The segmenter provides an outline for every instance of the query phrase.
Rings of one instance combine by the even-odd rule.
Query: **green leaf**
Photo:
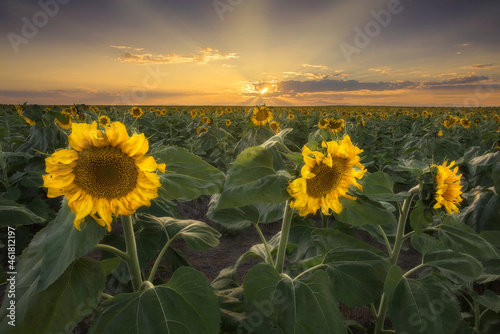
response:
[[[415,333],[438,334],[454,334],[460,320],[461,319],[459,306],[454,294],[449,287],[434,276],[427,276],[420,280],[408,279],[404,278],[401,271],[394,266],[387,277],[385,285],[385,291],[388,297],[388,310],[390,319],[397,333]]]
[[[425,204],[420,199],[416,204],[414,209],[410,212],[410,224],[413,229],[416,233],[422,233],[422,230],[427,227],[433,223],[433,215],[425,206]]]
[[[130,293],[117,295],[113,299],[105,301],[101,306],[90,329],[90,334],[103,333],[195,333],[218,334],[220,330],[220,313],[216,295],[203,274],[190,267],[182,267],[175,271],[169,282],[146,290]]]
[[[141,222],[147,226],[153,227],[154,226],[163,228],[169,238],[172,239],[179,237],[183,238],[187,245],[192,249],[201,251],[210,249],[218,245],[221,234],[219,232],[203,222],[194,220],[182,220],[169,217],[160,217],[160,218],[148,215],[143,215]]]
[[[452,216],[447,216],[440,225],[439,234],[440,240],[449,248],[457,252],[465,253],[479,258],[488,259],[493,258],[497,259],[500,258],[500,251],[497,249],[469,227]]]
[[[389,262],[387,258],[378,254],[378,252],[373,252],[369,249],[345,248],[337,248],[326,256],[323,262],[329,266],[327,271],[331,278],[336,297],[345,304],[355,307],[373,302],[381,296],[386,275],[389,268]]]
[[[411,244],[420,254],[424,255],[428,252],[432,250],[442,250],[447,249],[442,242],[426,234],[415,234],[411,236]]]
[[[245,296],[244,301],[249,316],[255,314],[262,318],[260,325],[271,327],[274,323],[278,328],[273,332],[296,333],[347,333],[347,329],[333,293],[333,286],[327,274],[320,270],[315,272],[308,278],[304,280],[293,280],[285,274],[278,274],[274,268],[267,264],[260,264],[253,267],[246,276],[243,287]],[[259,333],[264,332],[257,327],[252,329]]]
[[[238,156],[227,172],[227,176],[223,190],[217,202],[216,209],[224,209],[244,206],[256,203],[267,203],[278,204],[284,202],[289,196],[286,190],[290,176],[288,172],[284,170],[276,171],[273,161],[273,154],[268,150],[260,146],[255,146],[247,149]]]
[[[491,176],[493,180],[495,191],[497,195],[500,195],[500,162],[498,162],[493,166]]]
[[[248,227],[253,223],[262,223],[262,224],[274,222],[279,220],[282,218],[284,209],[284,204],[277,204],[257,203],[245,206],[225,209],[216,209],[217,204],[220,197],[219,193],[212,196],[207,214],[208,218],[219,223],[230,230],[240,230]]]
[[[500,230],[500,224],[498,223],[500,220],[500,196],[492,191],[478,191],[473,201],[464,213],[463,222],[478,232],[488,230]]]
[[[46,289],[42,291],[36,291],[36,280],[29,283],[20,275],[16,276],[19,280],[17,284],[15,311],[15,328],[8,325],[9,318],[5,318],[7,310],[2,310],[2,322],[0,326],[0,332],[4,333],[29,334],[35,333],[39,334],[68,333],[87,315],[92,311],[99,301],[105,284],[104,272],[100,263],[90,259],[82,258],[69,265],[61,276]],[[24,290],[22,296],[17,293],[20,289]]]
[[[105,228],[97,224],[95,221],[91,220],[81,224],[81,232],[75,228],[73,223],[75,215],[67,206],[67,201],[64,200],[60,211],[57,215],[54,221],[48,224],[47,227],[37,234],[35,238],[39,237],[46,239],[40,251],[41,259],[41,267],[40,276],[38,284],[38,291],[42,291],[56,280],[74,260],[89,253],[97,244],[106,232]],[[38,247],[29,252],[38,252]]]
[[[112,274],[116,270],[123,260],[121,258],[117,257],[113,257],[111,258],[105,259],[100,261],[104,271],[105,275],[106,276]]]
[[[400,201],[404,199],[409,196],[409,192],[403,192],[396,194],[393,193],[394,182],[391,177],[387,174],[380,171],[366,176],[362,178],[363,194],[372,199],[382,201]]]
[[[356,194],[356,200],[352,200],[342,197],[340,202],[344,207],[340,214],[334,214],[336,218],[345,223],[355,226],[359,226],[371,224],[378,225],[388,225],[396,222],[395,216],[380,203],[372,200],[365,196]]]
[[[423,257],[423,264],[437,268],[445,275],[453,281],[459,284],[464,284],[468,282],[473,282],[482,273],[483,269],[480,262],[471,256],[470,255],[458,253],[451,250],[429,250]]]
[[[487,290],[481,295],[480,295],[475,291],[473,289],[470,293],[474,300],[478,302],[480,304],[492,310],[496,313],[500,312],[500,297],[498,294],[491,290]]]
[[[361,249],[368,250],[373,253],[381,256],[385,256],[385,253],[354,237],[337,230],[331,229],[319,229],[319,228],[312,231],[310,235],[311,243],[320,250],[321,253],[325,255],[332,251],[336,251],[337,249],[341,249],[350,248],[359,250]]]
[[[25,206],[17,203],[8,199],[0,198],[0,215],[2,219],[0,223],[0,226],[16,226],[34,224],[38,224],[43,223],[45,219],[37,215],[30,210]]]
[[[224,174],[216,168],[207,163],[197,156],[182,148],[170,146],[154,156],[161,162],[166,164],[166,172],[160,175],[160,180],[162,187],[160,191],[160,195],[172,200],[188,201],[197,198],[202,195],[209,195],[221,192],[224,181]]]

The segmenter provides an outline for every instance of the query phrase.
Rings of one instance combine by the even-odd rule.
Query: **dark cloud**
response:
[[[414,88],[419,84],[412,81],[382,82],[362,82],[355,80],[339,80],[323,79],[325,80],[297,81],[292,80],[288,81],[282,81],[277,84],[279,91],[284,94],[308,93],[313,92],[326,92],[357,91],[361,90],[378,91],[382,91],[404,89]]]

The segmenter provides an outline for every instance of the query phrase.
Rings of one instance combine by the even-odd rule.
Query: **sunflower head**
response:
[[[453,167],[456,161],[452,161],[448,166],[446,161],[443,165],[431,165],[431,172],[435,173],[434,183],[435,191],[435,203],[433,207],[435,209],[444,208],[447,212],[449,214],[458,212],[458,207],[462,201],[461,194],[462,194],[460,182],[461,178],[461,174],[458,174],[458,166]]]
[[[305,164],[301,170],[301,177],[294,180],[289,184],[288,192],[293,199],[290,203],[290,207],[295,208],[299,210],[299,215],[304,216],[311,213],[315,214],[319,208],[323,214],[330,214],[330,210],[336,213],[340,213],[344,207],[339,201],[343,196],[354,201],[355,198],[347,194],[349,187],[351,184],[361,189],[361,185],[356,180],[361,179],[365,172],[365,168],[360,162],[359,154],[364,151],[352,144],[349,136],[345,136],[342,140],[338,141],[322,142],[323,151],[312,151],[305,146],[302,153]]]
[[[225,122],[226,127],[227,126],[230,126],[231,124],[231,120],[229,119],[228,118]]]
[[[278,123],[274,121],[269,123],[270,129],[274,131],[276,134],[279,133],[280,129],[280,127],[279,123]]]
[[[462,118],[460,121],[460,123],[463,127],[464,128],[470,128],[472,123],[466,118]]]
[[[60,127],[63,129],[67,129],[65,130],[71,129],[72,125],[73,114],[67,111],[63,111],[65,110],[61,111],[61,115],[62,115],[61,119],[57,118],[55,119],[55,123]]]
[[[72,123],[72,132],[68,138],[71,149],[58,150],[46,159],[46,175],[43,175],[44,187],[48,188],[47,197],[54,198],[64,194],[68,200],[68,206],[76,215],[74,222],[75,228],[80,229],[80,224],[87,216],[91,216],[101,225],[111,230],[112,216],[125,215],[131,215],[140,207],[144,205],[150,206],[150,201],[158,196],[157,191],[160,184],[156,170],[165,171],[165,164],[157,164],[152,156],[145,155],[149,147],[148,141],[143,134],[129,136],[124,124],[117,122],[112,123],[104,132],[98,128],[97,124]]]
[[[273,115],[270,109],[264,105],[262,106],[258,106],[253,109],[253,114],[251,118],[252,122],[256,125],[264,125],[271,121],[273,119]]]
[[[144,113],[142,109],[138,107],[134,107],[130,110],[130,114],[135,118],[140,118],[143,114]]]
[[[107,127],[110,126],[110,118],[104,115],[103,115],[99,117],[98,120],[99,125],[103,127]]]
[[[337,119],[333,118],[329,120],[326,126],[332,133],[337,133],[341,131],[344,127],[345,125],[345,121],[342,119]]]

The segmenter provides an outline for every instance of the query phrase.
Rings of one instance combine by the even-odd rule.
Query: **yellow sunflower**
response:
[[[264,125],[266,124],[273,119],[273,115],[269,108],[264,105],[262,106],[258,106],[253,109],[253,115],[251,118],[252,122],[256,125]]]
[[[270,129],[274,131],[276,134],[279,133],[280,129],[280,127],[279,123],[278,123],[274,121],[269,123]]]
[[[460,123],[463,127],[464,128],[470,128],[472,123],[466,118],[462,118],[460,121]]]
[[[340,213],[344,207],[340,202],[341,196],[353,200],[357,199],[347,194],[348,189],[351,184],[362,190],[362,186],[355,179],[361,179],[366,171],[364,167],[360,162],[359,154],[364,151],[352,144],[349,136],[346,136],[340,141],[323,142],[321,147],[326,148],[326,154],[318,151],[312,151],[305,146],[302,153],[305,164],[301,170],[301,177],[291,182],[287,190],[294,200],[290,202],[290,207],[300,210],[298,215],[305,216],[311,213],[315,214],[320,207],[323,214],[329,214],[330,209],[336,213]]]
[[[453,161],[447,167],[447,161],[442,165],[433,165],[430,167],[436,167],[437,171],[435,178],[435,187],[436,191],[435,196],[436,203],[433,207],[434,209],[445,208],[448,214],[455,213],[459,210],[457,206],[463,199],[459,196],[462,194],[460,182],[461,175],[457,174],[458,170],[458,165],[452,171],[455,161]]]
[[[48,188],[47,197],[54,198],[64,194],[68,200],[68,206],[76,215],[74,222],[75,227],[80,231],[80,224],[87,216],[91,216],[101,225],[111,230],[112,215],[131,215],[141,206],[151,204],[150,200],[158,197],[157,190],[160,185],[159,176],[155,173],[157,169],[165,173],[165,164],[157,164],[152,156],[145,155],[149,148],[149,144],[144,134],[128,136],[124,123],[116,122],[112,123],[104,132],[98,129],[97,122],[91,124],[79,123],[73,123],[72,132],[68,139],[71,149],[64,149],[57,151],[46,159],[46,175],[43,175],[44,187]]]
[[[231,124],[231,120],[227,119],[225,123],[226,126],[230,126]]]
[[[191,109],[190,112],[191,118],[194,118],[192,119],[196,118],[196,117],[198,113],[199,112],[195,109]]]
[[[61,115],[65,118],[63,120],[59,120],[58,118],[55,119],[55,123],[60,127],[63,129],[67,129],[65,130],[71,129],[72,125],[73,114],[67,111],[63,111],[65,110],[61,111]]]
[[[103,115],[98,118],[98,124],[101,126],[106,127],[110,126],[111,123],[110,118],[104,115]]]
[[[198,135],[204,132],[207,132],[208,131],[207,127],[203,126],[198,126],[196,132],[197,130],[197,133]]]
[[[339,132],[344,128],[345,122],[343,119],[338,119],[332,118],[334,119],[330,119],[327,124],[327,128],[333,133],[335,133]]]
[[[325,129],[327,128],[328,120],[329,119],[323,118],[325,119],[321,119],[318,123],[318,127],[321,129]]]
[[[140,118],[143,114],[143,110],[141,108],[137,107],[133,107],[130,111],[131,115],[135,118]]]

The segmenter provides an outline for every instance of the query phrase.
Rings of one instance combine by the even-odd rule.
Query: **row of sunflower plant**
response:
[[[75,105],[66,111],[24,105],[16,108],[21,120],[6,125],[9,132],[24,121],[31,126],[25,142],[10,141],[11,152],[2,152],[5,191],[1,195],[3,225],[22,227],[43,224],[16,263],[15,327],[11,326],[10,300],[5,297],[0,313],[0,327],[4,333],[67,333],[85,317],[93,313],[90,333],[136,332],[141,333],[348,333],[360,325],[345,320],[339,309],[339,302],[352,307],[367,306],[373,311],[373,333],[478,333],[498,326],[499,299],[491,286],[500,276],[500,236],[498,232],[500,169],[498,140],[491,117],[489,136],[483,134],[467,139],[476,141],[466,149],[458,148],[453,137],[432,147],[432,140],[439,141],[447,115],[434,118],[423,111],[415,117],[407,110],[334,110],[290,110],[260,106],[239,111],[184,108],[154,109],[147,115],[142,108],[94,110]],[[193,250],[204,251],[218,246],[220,233],[202,221],[182,219],[175,203],[193,200],[201,196],[211,196],[207,217],[231,230],[256,229],[263,242],[254,245],[210,284],[201,272],[187,266],[179,266],[167,281],[160,274],[163,264],[181,258],[171,244],[180,238]],[[403,267],[399,261],[402,252],[411,247],[420,254],[420,263],[412,268]],[[236,280],[237,267],[250,256],[262,261],[249,270],[242,283]],[[282,220],[281,231],[268,241],[263,235],[261,225]],[[19,167],[28,162],[16,177],[7,175],[7,160]],[[372,236],[372,244],[356,238],[360,230]],[[470,112],[458,111],[456,117],[471,117]],[[480,295],[473,286],[481,283],[485,290]],[[423,119],[420,127],[414,127],[416,118]],[[444,159],[443,151],[455,160]]]

